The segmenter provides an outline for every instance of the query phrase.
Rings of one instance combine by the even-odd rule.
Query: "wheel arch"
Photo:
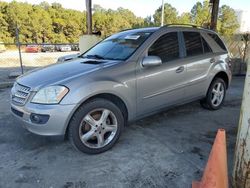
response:
[[[228,89],[229,85],[229,78],[226,72],[222,71],[221,71],[217,73],[212,80],[210,84],[217,78],[220,78],[224,80],[226,85],[226,89]]]
[[[127,120],[128,122],[129,111],[128,113],[128,108],[125,102],[118,96],[114,94],[110,93],[100,93],[92,96],[90,96],[84,100],[80,103],[79,104],[71,113],[66,125],[65,130],[65,137],[67,137],[69,124],[72,119],[72,118],[74,114],[80,107],[81,106],[85,103],[96,98],[100,98],[108,100],[114,103],[119,108],[120,108],[124,116],[125,124],[126,125]]]
[[[95,98],[101,98],[106,99],[112,102],[120,108],[125,118],[125,121],[129,120],[128,119],[128,109],[126,103],[118,96],[114,94],[108,93],[101,93],[90,97],[84,101],[81,105],[84,103],[85,103]]]
[[[205,91],[206,92],[205,95],[206,96],[211,85],[216,78],[220,78],[224,80],[226,85],[226,89],[228,89],[230,82],[229,77],[226,72],[222,71],[217,72],[213,77],[210,77],[210,81],[209,81]]]

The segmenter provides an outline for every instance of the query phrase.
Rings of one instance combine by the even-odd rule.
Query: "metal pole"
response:
[[[161,26],[165,25],[164,24],[164,0],[162,0],[162,6],[161,19]]]
[[[216,32],[217,26],[218,13],[219,9],[219,0],[210,0],[210,3],[212,3],[212,9],[211,18],[210,29],[215,30]]]
[[[92,34],[92,0],[86,0],[86,9],[87,23],[87,33],[88,35]]]
[[[248,60],[247,72],[245,80],[244,90],[242,103],[241,108],[239,124],[235,152],[234,164],[233,175],[233,179],[234,187],[236,188],[240,187],[241,188],[249,188],[250,186],[250,104],[250,67],[250,63]]]
[[[19,38],[19,29],[17,25],[16,26],[16,40],[18,48],[19,54],[20,65],[21,69],[21,73],[23,74],[23,72],[24,74],[22,61],[21,50]]]

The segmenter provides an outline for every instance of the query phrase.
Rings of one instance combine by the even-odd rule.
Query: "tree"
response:
[[[47,11],[50,7],[50,4],[48,2],[44,1],[40,3],[39,6],[45,10]]]
[[[178,17],[178,23],[183,24],[191,24],[192,22],[192,17],[190,13],[186,12],[182,14],[180,14],[182,15]]]
[[[233,35],[239,26],[236,14],[234,10],[228,6],[224,5],[219,9],[218,27],[218,32],[225,37],[228,38]]]
[[[52,37],[52,21],[47,11],[42,8],[39,6],[33,6],[33,10],[30,14],[31,19],[31,23],[32,41],[38,43],[45,43],[50,41]]]
[[[7,16],[6,20],[8,23],[8,30],[11,36],[11,37],[15,38],[16,29],[17,25],[19,29],[19,34],[20,42],[32,42],[32,37],[31,24],[31,19],[30,14],[32,11],[33,10],[31,5],[27,3],[24,3],[13,1],[7,6],[6,11],[6,16]]]
[[[79,38],[86,30],[86,11],[82,12],[63,8],[60,3],[52,3],[51,5],[45,1],[42,2],[38,5],[33,5],[26,3],[14,1],[10,3],[0,1],[0,41],[9,42],[14,42],[16,33],[16,26],[19,26],[19,37],[21,42],[54,43],[78,42]],[[161,21],[161,6],[156,10],[152,18],[151,16],[144,18],[137,17],[134,13],[127,9],[121,7],[115,10],[102,8],[100,5],[94,5],[93,12],[93,29],[96,31],[101,31],[103,36],[104,37],[125,29],[144,27],[159,26]],[[188,12],[178,15],[177,10],[168,3],[164,4],[164,16],[165,24],[174,23],[186,24],[193,23],[202,26],[208,26],[210,22],[210,12],[209,1],[205,0],[204,2],[197,2],[189,13]],[[225,37],[230,37],[236,30],[238,26],[236,14],[234,10],[228,6],[223,6],[219,9],[218,26],[218,32]]]
[[[62,9],[62,5],[59,3],[53,2],[55,3],[51,3],[53,4],[51,5],[53,9]]]
[[[177,8],[172,7],[170,4],[166,3],[164,5],[164,24],[178,23],[177,22],[177,17],[178,13],[176,9]],[[153,16],[155,24],[156,25],[161,25],[161,17],[162,7],[159,7],[155,12]]]
[[[0,2],[0,26],[1,30],[0,35],[0,42],[4,41],[5,42],[13,42],[13,38],[11,37],[9,32],[8,29],[9,25],[6,19],[6,9],[8,5],[8,3],[4,2]]]
[[[148,17],[144,18],[143,26],[146,27],[150,27],[154,26],[154,22],[152,16],[146,16]]]
[[[109,9],[107,10],[98,5],[94,5],[93,24],[94,30],[99,31],[101,31],[104,37],[108,36],[112,34],[121,30],[137,27],[143,25],[143,19],[135,16],[134,13],[127,9],[121,8],[119,8],[116,10]]]
[[[63,33],[67,39],[68,42],[74,43],[78,41],[81,34],[82,35],[86,29],[84,31],[83,29],[85,25],[86,21],[83,13],[77,11],[71,10],[66,10],[62,18],[64,19],[64,21],[65,25],[63,29]]]
[[[57,43],[64,43],[71,42],[73,43],[78,42],[80,35],[82,35],[86,30],[86,14],[87,13],[68,9],[59,8],[55,8],[55,5],[54,8],[52,7],[48,10],[50,17],[52,21],[52,26],[53,36],[51,40],[52,42]]]
[[[198,2],[196,3],[191,10],[191,19],[193,23],[199,26],[208,27],[210,24],[211,15],[210,11],[209,2],[210,1],[206,0],[202,2],[204,3]]]

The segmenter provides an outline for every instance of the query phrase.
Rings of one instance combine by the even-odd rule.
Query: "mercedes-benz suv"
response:
[[[193,26],[180,26],[168,25],[168,26],[127,30],[115,34],[105,39],[84,53],[66,58],[61,62],[28,73],[18,78],[11,91],[11,110],[14,115],[23,122],[25,127],[31,132],[41,135],[66,135],[72,144],[79,150],[86,153],[99,153],[110,149],[117,141],[126,123],[131,122],[175,105],[187,103],[196,100],[200,100],[202,106],[210,110],[218,110],[222,105],[231,80],[230,63],[227,49],[218,35],[213,31]]]

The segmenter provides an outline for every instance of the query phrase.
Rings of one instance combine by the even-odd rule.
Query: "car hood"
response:
[[[118,63],[121,61],[101,60],[77,58],[76,59],[70,60],[60,63],[58,63],[42,68],[35,69],[26,73],[18,78],[17,81],[20,84],[30,87],[35,91],[43,87],[48,85],[52,85],[61,81],[65,81],[76,77],[88,74],[106,67],[108,67]]]

